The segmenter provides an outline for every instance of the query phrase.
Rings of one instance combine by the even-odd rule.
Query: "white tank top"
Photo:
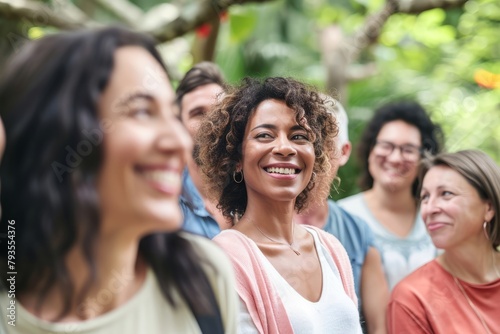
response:
[[[354,303],[346,293],[343,287],[338,269],[335,265],[329,265],[335,263],[326,249],[320,242],[316,231],[308,229],[309,233],[313,236],[316,250],[319,257],[323,279],[323,285],[320,299],[316,302],[312,302],[306,299],[297,292],[278,272],[267,259],[263,254],[259,253],[263,260],[265,270],[268,274],[283,303],[285,309],[295,334],[299,334],[352,333],[362,333],[358,310]],[[330,257],[331,262],[327,260],[326,256]],[[306,260],[304,265],[307,266]]]

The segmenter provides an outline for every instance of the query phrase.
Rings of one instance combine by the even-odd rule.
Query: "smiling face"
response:
[[[112,233],[116,231],[131,231],[136,235],[142,235],[158,231],[172,231],[180,228],[182,220],[178,199],[181,189],[181,173],[185,163],[185,159],[192,146],[191,139],[178,119],[174,102],[175,96],[165,72],[158,62],[143,48],[128,45],[115,51],[113,72],[100,100],[98,108],[100,119],[110,125],[104,133],[103,163],[99,174],[98,189],[100,195],[104,233]]]
[[[202,118],[210,111],[217,100],[217,97],[223,92],[223,88],[217,84],[213,83],[211,84],[203,85],[184,95],[181,104],[181,120],[189,132],[192,138],[194,138],[201,122]]]
[[[483,221],[489,221],[494,217],[494,212],[490,202],[481,199],[477,191],[464,177],[454,170],[446,166],[439,165],[431,168],[424,177],[421,194],[421,212],[428,231],[436,247],[444,249],[448,249],[471,242],[479,242],[483,244],[486,242],[483,227]]]
[[[380,186],[385,189],[391,191],[411,190],[412,185],[416,178],[417,174],[418,161],[409,161],[403,158],[402,152],[397,146],[389,155],[380,155],[376,145],[371,151],[369,157],[369,171],[374,181],[374,186]],[[401,120],[397,120],[386,123],[381,129],[376,139],[378,143],[390,143],[402,147],[402,151],[407,147],[421,148],[421,135],[418,128]]]
[[[294,200],[307,186],[311,177],[315,160],[313,144],[309,139],[309,134],[296,122],[294,110],[290,109],[283,101],[270,99],[260,103],[251,117],[246,127],[242,148],[242,166],[249,202],[256,196],[267,201],[287,201]]]

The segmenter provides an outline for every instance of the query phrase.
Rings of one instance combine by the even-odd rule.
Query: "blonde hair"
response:
[[[419,193],[421,189],[423,178],[432,167],[439,166],[446,166],[457,172],[467,180],[477,191],[479,195],[483,200],[490,201],[495,213],[488,225],[487,232],[493,247],[496,251],[500,244],[500,167],[485,153],[479,150],[464,150],[453,153],[441,153],[434,157],[426,157],[422,162],[419,174]]]

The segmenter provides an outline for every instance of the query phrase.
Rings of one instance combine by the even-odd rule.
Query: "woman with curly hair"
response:
[[[330,332],[361,333],[351,267],[345,250],[336,238],[319,229],[296,224],[293,220],[294,212],[302,210],[313,199],[311,190],[317,186],[317,200],[325,198],[329,188],[330,157],[335,153],[333,144],[337,129],[333,119],[324,106],[324,101],[315,90],[293,79],[276,77],[263,80],[245,79],[240,86],[229,90],[226,96],[202,124],[198,133],[198,159],[211,194],[216,198],[226,219],[236,222],[232,229],[226,230],[213,239],[230,255],[237,278],[237,290],[241,300],[240,327],[242,333],[323,333]]]
[[[2,183],[1,202],[3,209],[0,233],[9,237],[2,240],[0,256],[0,307],[4,312],[0,318],[0,333],[19,334],[78,333],[82,334],[171,333],[236,333],[237,302],[231,265],[224,253],[208,240],[180,231],[183,221],[179,202],[182,170],[192,146],[192,140],[178,119],[174,92],[160,56],[151,38],[119,28],[103,28],[51,35],[30,43],[13,57],[0,79],[1,116],[5,125],[7,144],[0,171]]]

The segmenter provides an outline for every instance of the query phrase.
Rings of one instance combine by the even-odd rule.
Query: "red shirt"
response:
[[[453,276],[441,267],[437,261],[433,260],[406,277],[393,289],[387,312],[387,325],[389,334],[418,333],[434,333],[438,334],[461,333],[487,333],[481,321],[454,280]],[[467,295],[489,328],[490,333],[500,333],[500,279],[487,284],[473,284],[458,280]]]

